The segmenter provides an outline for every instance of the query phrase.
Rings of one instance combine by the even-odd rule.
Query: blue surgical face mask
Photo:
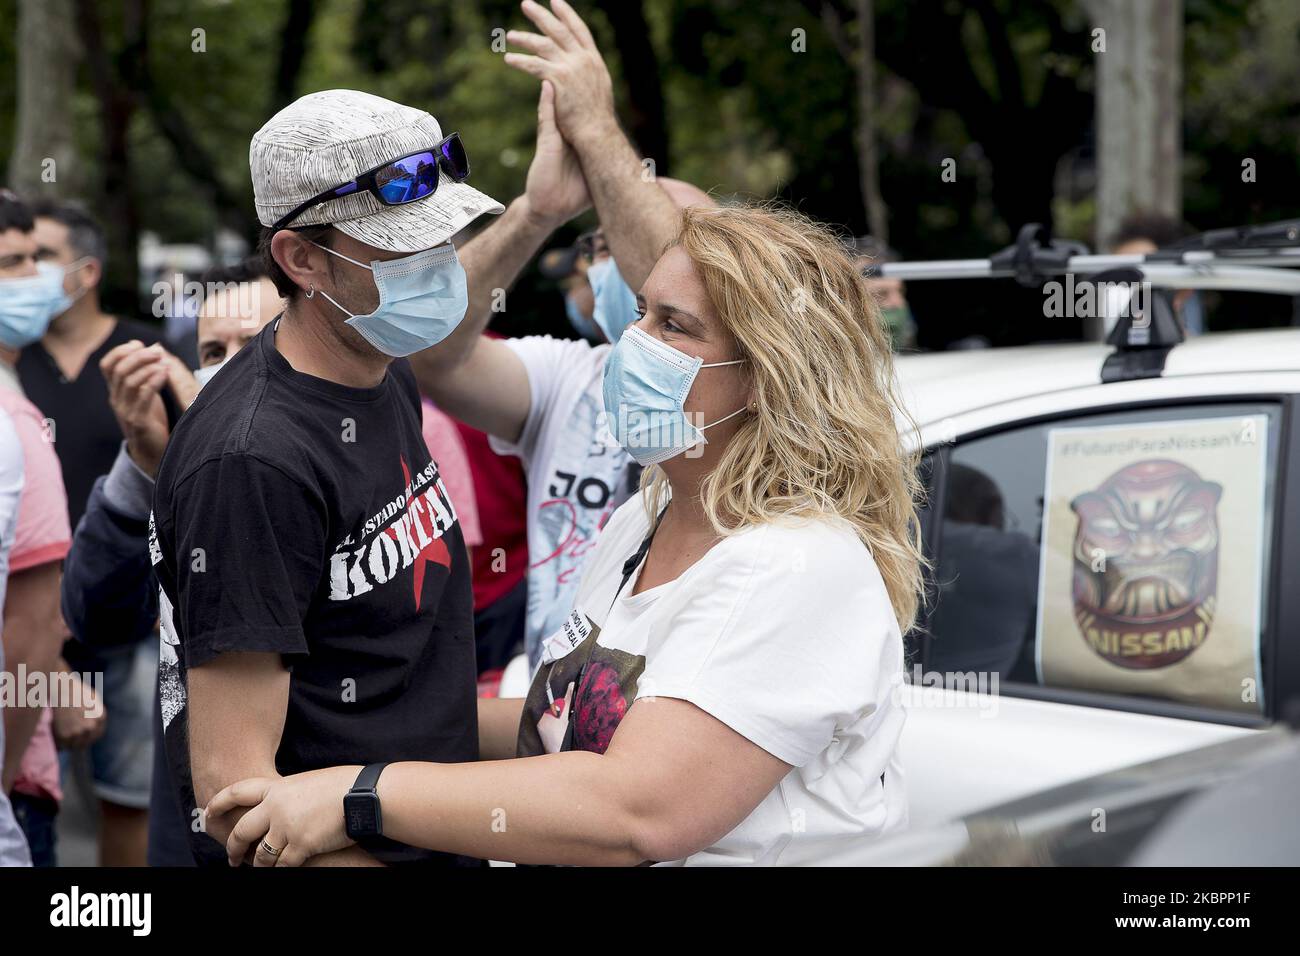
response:
[[[602,333],[590,318],[583,313],[571,295],[565,295],[566,314],[572,327],[582,338],[592,342],[600,342]]]
[[[62,275],[59,287],[59,297],[56,303],[53,314],[54,317],[60,316],[65,312],[88,291],[88,286],[83,285],[71,296],[64,291],[62,279],[70,273],[81,269],[92,260],[88,257],[83,257],[64,267],[61,267]]]
[[[364,315],[350,313],[326,292],[318,290],[332,304],[350,318],[346,321],[377,350],[392,357],[404,357],[435,345],[451,334],[464,318],[468,303],[465,273],[450,243],[394,260],[375,260],[368,265],[313,242],[330,254],[373,272],[381,300],[374,312]]]
[[[690,357],[635,327],[629,327],[608,356],[603,373],[603,397],[611,433],[623,448],[642,466],[658,464],[706,440],[703,431],[745,412],[744,407],[709,424],[697,427],[690,422],[683,406],[699,369],[741,364],[744,360],[704,364],[699,357]]]
[[[0,344],[13,349],[19,349],[38,341],[45,333],[64,295],[62,287],[64,272],[60,266],[46,262],[38,262],[36,275],[0,280]]]
[[[587,279],[593,291],[594,300],[593,320],[609,343],[617,343],[627,327],[638,320],[635,294],[623,279],[611,257],[591,264],[587,271]]]

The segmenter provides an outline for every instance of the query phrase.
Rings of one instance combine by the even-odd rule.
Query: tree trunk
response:
[[[879,159],[876,134],[875,113],[877,102],[875,83],[874,20],[873,0],[856,0],[856,14],[858,29],[854,67],[857,95],[857,125],[856,132],[860,181],[869,233],[883,244],[888,244],[888,213],[879,186]]]
[[[1139,3],[1122,0],[1090,0],[1089,9],[1094,27],[1105,30],[1105,52],[1095,52],[1097,67],[1097,111],[1098,169],[1096,243],[1100,250],[1108,244],[1124,218],[1136,212],[1155,213],[1181,218],[1181,170],[1182,0],[1149,0]]]
[[[875,121],[876,101],[875,74],[876,70],[874,8],[873,0],[854,0],[854,12],[857,23],[856,41],[850,42],[841,11],[832,0],[804,0],[805,6],[818,14],[833,45],[854,76],[856,105],[854,131],[860,187],[868,232],[882,243],[888,244],[888,212],[879,188],[879,159]]]
[[[12,188],[26,197],[41,195],[75,196],[78,176],[70,104],[72,100],[80,51],[75,32],[71,0],[20,0],[18,11],[17,48],[17,96],[14,146],[8,169],[8,181]]]
[[[657,57],[650,39],[641,0],[604,0],[601,5],[613,29],[622,68],[622,79],[629,96],[628,134],[644,156],[654,161],[656,175],[667,175],[669,162],[664,100]]]
[[[122,51],[116,57],[106,48],[104,29],[95,0],[76,0],[76,17],[95,95],[99,101],[101,140],[98,162],[100,177],[91,190],[98,200],[91,208],[104,225],[110,255],[100,292],[101,302],[106,310],[137,314],[140,308],[138,253],[140,221],[133,189],[128,138],[129,127],[136,105],[132,85],[121,80],[115,61],[128,66],[147,54],[144,41],[145,0],[130,0],[124,11],[124,41]]]
[[[280,47],[268,118],[294,100],[298,81],[306,54],[306,45],[311,26],[317,12],[316,0],[290,0],[289,7],[280,35]]]

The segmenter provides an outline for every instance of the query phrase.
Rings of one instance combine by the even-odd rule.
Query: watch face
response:
[[[373,793],[350,793],[345,796],[344,803],[346,832],[350,838],[372,837],[380,835],[381,829],[380,806],[378,795]]]

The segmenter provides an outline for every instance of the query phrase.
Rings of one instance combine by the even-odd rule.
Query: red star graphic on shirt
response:
[[[424,522],[421,511],[415,509],[415,502],[419,496],[413,493],[406,506],[411,526],[418,523],[430,540],[416,554],[413,562],[414,576],[414,594],[416,610],[420,610],[423,582],[427,563],[440,564],[450,569],[450,557],[448,549],[441,537],[435,536],[432,515],[427,525]],[[409,468],[403,456],[399,458],[403,475],[404,487],[410,487],[411,483]],[[397,527],[389,527],[388,531],[396,540],[399,533]]]

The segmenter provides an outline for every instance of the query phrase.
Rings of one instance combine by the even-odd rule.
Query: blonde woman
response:
[[[659,261],[637,298],[641,318],[617,343],[604,376],[610,431],[646,469],[642,492],[612,514],[586,567],[571,619],[549,641],[527,700],[480,700],[481,761],[466,765],[407,763],[331,768],[283,778],[240,781],[215,797],[209,813],[253,805],[234,830],[227,848],[234,863],[255,846],[256,865],[297,865],[316,855],[377,838],[474,857],[549,864],[799,864],[904,826],[908,807],[896,751],[904,716],[891,693],[903,669],[902,635],[914,621],[921,587],[914,462],[899,440],[888,335],[865,283],[836,237],[796,214],[768,209],[685,209],[680,235]]]

